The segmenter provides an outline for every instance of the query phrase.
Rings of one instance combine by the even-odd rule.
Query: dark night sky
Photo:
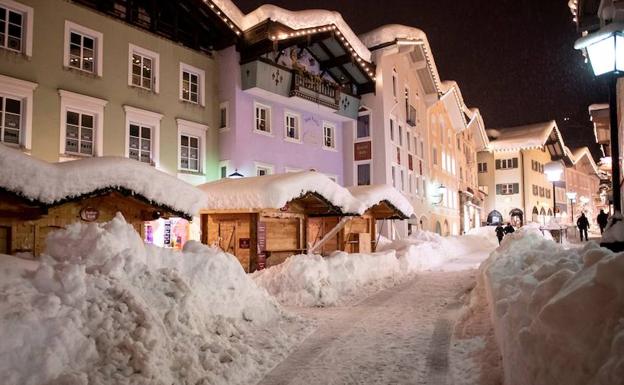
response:
[[[607,89],[603,80],[596,80],[579,51],[574,50],[573,45],[578,36],[565,0],[319,0],[313,1],[291,0],[272,0],[273,4],[292,10],[318,8],[338,11],[357,34],[365,32],[384,24],[396,23],[418,27],[427,33],[442,80],[456,80],[460,85],[466,104],[480,109],[488,128],[506,127],[556,119],[569,147],[588,145],[597,154],[587,108],[591,103],[607,103]],[[266,1],[260,0],[234,0],[243,12],[248,13]]]

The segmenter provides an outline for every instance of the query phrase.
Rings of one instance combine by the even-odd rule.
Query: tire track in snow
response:
[[[452,333],[452,327],[456,320],[456,317],[452,317],[451,311],[459,308],[460,306],[457,302],[447,306],[447,312],[440,318],[436,320],[429,347],[426,359],[427,374],[425,378],[426,384],[431,385],[447,385],[449,376],[449,352]]]

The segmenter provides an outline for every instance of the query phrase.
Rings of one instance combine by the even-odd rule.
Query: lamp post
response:
[[[619,22],[614,22],[600,29],[577,40],[575,44],[575,49],[582,50],[586,52],[595,75],[598,76],[608,76],[609,84],[609,102],[611,151],[612,165],[612,186],[614,211],[621,211],[620,176],[619,142],[618,133],[617,100],[617,80],[621,75],[621,71],[624,71],[624,24]]]
[[[553,200],[553,216],[556,217],[557,208],[556,203],[556,187],[555,183],[560,181],[563,170],[563,166],[560,161],[548,162],[544,167],[544,171],[548,180],[552,182],[553,190],[552,188]]]
[[[569,191],[565,193],[570,202],[571,212],[571,223],[574,224],[574,204],[576,199],[577,193],[575,192]]]

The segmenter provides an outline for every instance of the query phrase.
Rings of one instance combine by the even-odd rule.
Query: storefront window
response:
[[[145,222],[145,243],[152,244],[156,246],[170,248],[181,249],[189,238],[189,223],[187,220],[180,218],[161,219],[163,218],[153,221]]]

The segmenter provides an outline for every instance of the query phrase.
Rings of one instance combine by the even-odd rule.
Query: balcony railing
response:
[[[300,71],[293,71],[292,88],[291,86],[290,96],[297,96],[326,106],[333,109],[339,109],[340,105],[340,86],[337,84],[326,80],[316,75]]]
[[[417,125],[416,109],[414,106],[410,105],[409,104],[409,108],[407,108],[407,122],[409,125],[413,127]]]

